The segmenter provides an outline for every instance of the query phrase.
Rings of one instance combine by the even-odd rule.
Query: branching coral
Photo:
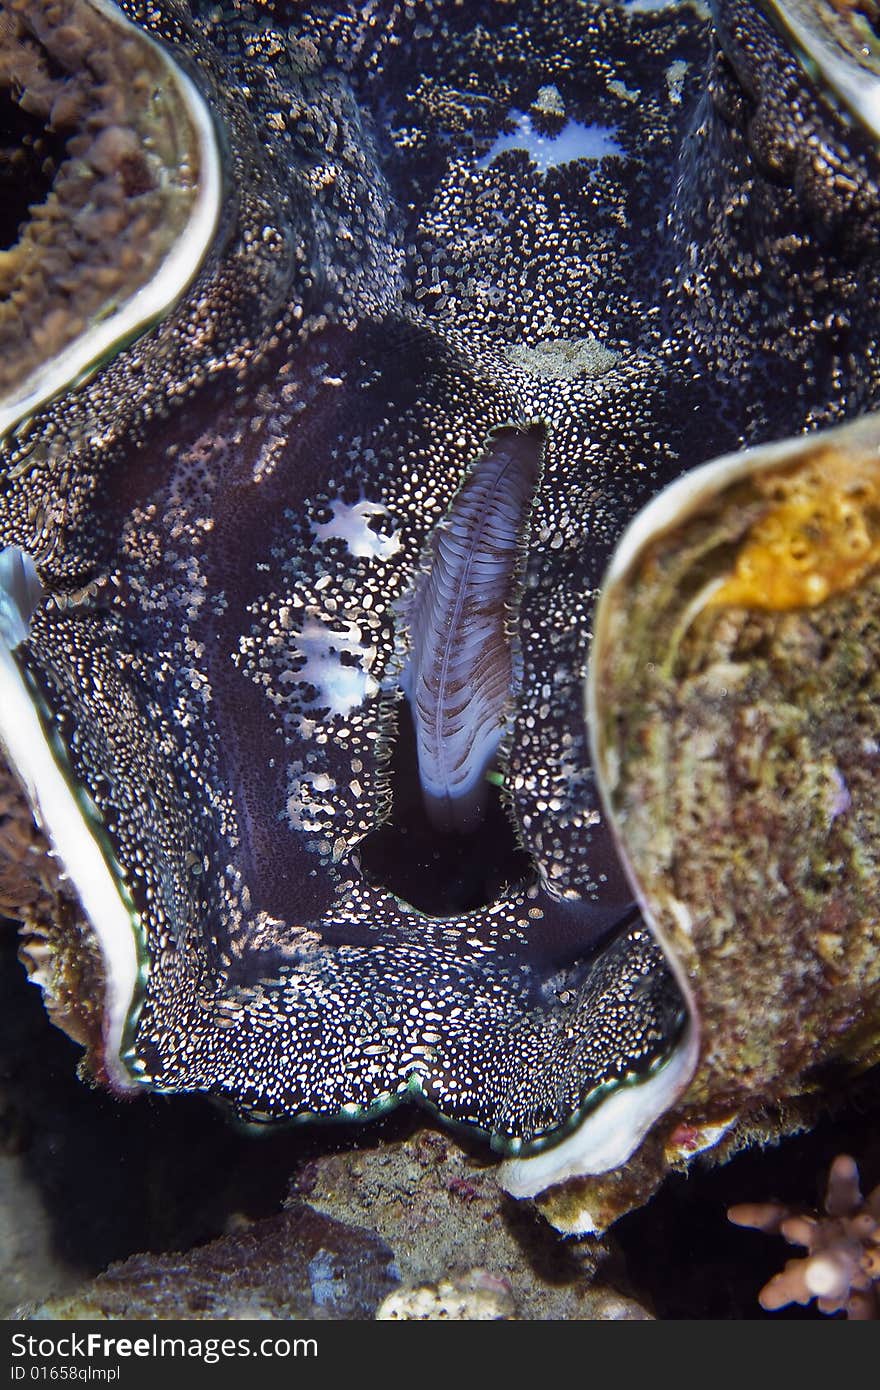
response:
[[[735,1224],[785,1236],[789,1243],[806,1247],[807,1256],[792,1260],[760,1290],[759,1301],[764,1310],[773,1311],[794,1302],[806,1305],[815,1297],[819,1309],[826,1315],[843,1311],[849,1319],[880,1319],[880,1185],[865,1199],[861,1194],[857,1164],[851,1157],[839,1154],[830,1167],[825,1202],[825,1215],[794,1212],[779,1203],[745,1203],[729,1208],[728,1217]]]

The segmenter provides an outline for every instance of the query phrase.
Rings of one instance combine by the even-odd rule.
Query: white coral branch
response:
[[[864,1200],[861,1194],[857,1165],[851,1157],[839,1154],[830,1167],[823,1214],[797,1213],[778,1203],[746,1203],[729,1208],[728,1217],[735,1224],[782,1235],[792,1244],[803,1246],[807,1251],[805,1258],[793,1259],[760,1290],[759,1301],[764,1309],[774,1311],[793,1302],[805,1305],[815,1298],[820,1311],[829,1315],[843,1311],[851,1319],[872,1319],[880,1317],[880,1185]]]

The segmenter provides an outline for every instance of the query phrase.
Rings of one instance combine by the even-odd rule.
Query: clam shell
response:
[[[128,1092],[138,1085],[126,1061],[142,995],[145,968],[141,925],[94,804],[71,772],[67,755],[42,695],[16,656],[16,648],[28,638],[33,614],[44,595],[31,558],[14,546],[0,550],[0,753],[23,789],[56,869],[52,889],[63,896],[62,884],[70,882],[79,908],[56,914],[62,919],[39,930],[38,913],[30,912],[31,938],[26,937],[21,952],[33,979],[43,987],[47,1005],[55,1021],[78,1040],[94,1048],[96,1072],[118,1093]]]
[[[719,1125],[813,1090],[831,1063],[855,1070],[877,1059],[880,1024],[880,819],[876,790],[880,748],[880,415],[845,426],[718,459],[681,478],[652,501],[626,530],[610,566],[597,610],[587,701],[595,764],[602,796],[640,904],[686,996],[697,1043],[692,1077],[674,1115],[697,1127]]]
[[[87,378],[119,348],[162,318],[191,284],[213,242],[221,209],[222,171],[215,124],[200,91],[166,50],[130,22],[110,0],[70,0],[55,9],[19,2],[0,18],[0,88],[9,87],[18,103],[66,145],[46,197],[31,207],[14,245],[0,255],[0,440],[61,392]]]
[[[597,605],[586,701],[593,761],[601,797],[640,908],[687,1002],[689,1022],[672,1057],[647,1082],[611,1097],[555,1153],[504,1165],[501,1181],[516,1195],[536,1195],[552,1224],[571,1234],[601,1230],[652,1193],[667,1170],[710,1148],[778,1135],[803,1123],[823,1088],[836,1088],[880,1058],[880,821],[876,792],[880,747],[880,414],[844,426],[719,458],[681,477],[646,506],[625,531],[609,567]]]

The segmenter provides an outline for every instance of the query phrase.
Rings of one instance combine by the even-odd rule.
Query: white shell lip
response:
[[[102,1018],[103,1042],[102,1061],[113,1090],[125,1094],[141,1087],[126,1063],[129,1036],[143,990],[144,972],[140,949],[141,921],[100,839],[97,824],[90,824],[39,718],[31,691],[12,651],[27,636],[30,620],[43,593],[31,558],[13,546],[0,552],[0,746],[24,789],[34,813],[77,894],[83,910],[99,940],[106,982]]]
[[[782,31],[804,67],[812,76],[820,78],[847,113],[863,124],[876,139],[880,139],[880,44],[875,40],[873,45],[859,44],[855,33],[844,28],[847,18],[827,0],[762,0],[763,7],[775,25]]]
[[[687,1086],[695,1069],[699,1048],[697,1028],[689,1021],[682,1039],[667,1061],[649,1078],[620,1087],[593,1109],[570,1135],[552,1147],[530,1157],[507,1159],[499,1166],[498,1179],[502,1187],[514,1197],[529,1198],[569,1179],[609,1172],[627,1161],[652,1127],[666,1112]],[[577,1234],[590,1233],[594,1226],[586,1225]]]
[[[84,332],[0,402],[0,441],[56,396],[86,380],[114,350],[159,321],[171,309],[194,280],[214,239],[221,213],[223,177],[218,140],[211,112],[191,78],[172,60],[167,50],[130,22],[110,0],[88,0],[92,7],[119,25],[132,30],[161,53],[172,81],[178,88],[197,134],[200,175],[190,218],[152,279],[123,301],[118,308]]]
[[[657,925],[630,864],[620,836],[609,793],[607,768],[601,744],[597,694],[597,679],[603,642],[607,641],[608,617],[615,592],[637,561],[640,553],[657,535],[681,523],[707,500],[754,472],[790,465],[818,449],[838,445],[880,453],[880,417],[880,413],[825,430],[723,455],[688,472],[662,490],[630,523],[619,541],[606,572],[595,611],[593,646],[584,695],[592,761],[601,798],[623,863],[644,918],[662,951],[685,999],[689,1018],[684,1034],[668,1060],[646,1080],[621,1087],[597,1105],[564,1140],[531,1157],[507,1159],[499,1168],[499,1183],[515,1197],[532,1197],[566,1180],[602,1174],[622,1165],[630,1158],[650,1130],[686,1091],[697,1067],[700,1051],[700,1031],[693,993],[673,950]],[[684,903],[669,902],[669,910],[676,912],[686,932],[689,915]],[[586,1213],[581,1235],[594,1229]]]

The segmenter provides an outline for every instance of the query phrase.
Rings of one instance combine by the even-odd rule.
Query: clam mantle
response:
[[[811,834],[856,835],[835,859],[850,916],[822,922],[823,966],[814,970],[813,899],[791,895],[791,950],[778,967],[842,1001],[824,1037],[808,1024],[813,1003],[769,986],[750,1012],[750,1037],[791,1042],[705,1061],[751,978],[779,856],[749,844],[763,792],[732,806],[724,844],[712,836],[713,751],[761,705],[729,699],[703,738],[707,803],[687,802],[688,763],[655,861],[628,822],[654,816],[655,765],[621,764],[611,733],[631,720],[624,691],[596,687],[601,788],[592,767],[583,701],[595,597],[610,554],[630,518],[670,481],[714,456],[834,425],[877,405],[878,164],[860,15],[802,5],[721,0],[710,22],[699,7],[565,3],[380,5],[381,22],[360,7],[11,0],[0,27],[0,83],[19,141],[0,271],[12,286],[0,330],[26,336],[33,355],[2,387],[0,527],[7,818],[1,831],[3,908],[23,923],[23,952],[57,1019],[87,1046],[87,1066],[116,1089],[209,1093],[253,1119],[366,1118],[411,1097],[509,1155],[502,1178],[523,1193],[621,1163],[691,1084],[705,1136],[723,1128],[748,1093],[752,1110],[802,1090],[818,1064],[842,1055],[869,1061],[876,1013],[871,818],[847,759],[862,688],[829,635],[828,686],[765,691],[811,779],[796,804]],[[696,836],[687,901],[692,920],[744,849],[758,885],[737,928],[744,950],[723,978],[709,954],[674,939],[667,878],[675,835]],[[796,630],[806,645],[838,603],[870,644],[872,556]],[[758,621],[743,596],[707,610],[737,662]],[[835,708],[842,730],[825,758],[796,744],[815,699]],[[794,638],[796,618],[771,606],[763,653]],[[654,666],[680,657],[678,629],[664,609]],[[434,826],[420,808],[436,800],[433,757],[447,808]],[[827,839],[802,842],[820,878]]]

